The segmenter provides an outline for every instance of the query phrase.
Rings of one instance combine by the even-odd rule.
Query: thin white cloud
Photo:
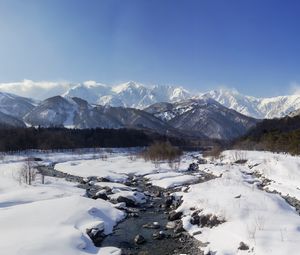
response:
[[[300,83],[294,82],[293,81],[290,85],[290,89],[289,90],[290,94],[295,95],[300,95]]]
[[[0,91],[3,92],[13,93],[14,94],[25,97],[29,97],[42,100],[43,99],[53,96],[62,94],[68,90],[70,88],[74,86],[74,84],[65,81],[61,82],[38,81],[26,80],[26,79],[20,82],[0,83]]]

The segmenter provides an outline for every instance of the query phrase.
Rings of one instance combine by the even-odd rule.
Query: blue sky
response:
[[[205,91],[224,85],[238,89],[242,93],[258,96],[270,96],[290,93],[291,85],[300,82],[300,1],[294,0],[162,0],[51,0],[0,0],[0,82],[18,81],[25,79],[55,81],[63,80],[77,82],[88,80],[95,80],[110,84],[131,80],[149,84],[155,83],[181,85],[196,91]]]

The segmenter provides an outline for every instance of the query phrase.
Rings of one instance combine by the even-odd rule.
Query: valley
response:
[[[208,157],[204,160],[198,152],[185,153],[178,169],[172,169],[166,164],[162,163],[159,167],[138,157],[137,150],[116,149],[108,150],[104,149],[96,153],[88,152],[77,154],[73,152],[59,153],[30,152],[21,155],[13,154],[4,156],[0,165],[1,170],[0,187],[0,212],[1,224],[0,237],[6,243],[0,247],[5,254],[38,254],[51,252],[79,254],[87,254],[91,253],[104,255],[131,254],[212,254],[286,254],[297,254],[298,232],[300,217],[287,195],[296,201],[300,200],[298,184],[300,177],[298,173],[299,158],[286,155],[263,152],[239,151],[225,151],[217,158]],[[19,184],[17,176],[28,156],[40,159],[34,164],[39,165],[40,173],[32,185]],[[30,234],[15,246],[14,240],[30,230]],[[44,185],[40,176],[41,172],[44,177]]]
[[[97,0],[81,1],[59,0],[0,0],[0,255],[299,255],[300,241],[300,35],[300,1],[182,0],[151,1],[147,0]]]

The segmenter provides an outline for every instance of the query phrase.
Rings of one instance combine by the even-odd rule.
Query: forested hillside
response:
[[[255,128],[251,129],[248,134],[243,137],[235,142],[234,146],[240,148],[245,149],[249,149],[268,150],[278,152],[288,152],[292,154],[300,154],[300,116],[293,117],[286,117],[278,119],[267,119],[257,124]]]

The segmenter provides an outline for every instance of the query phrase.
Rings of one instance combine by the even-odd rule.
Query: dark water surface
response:
[[[163,194],[161,197],[151,197],[144,206],[137,208],[139,217],[129,217],[122,222],[118,224],[114,231],[114,233],[106,237],[102,243],[102,247],[112,246],[117,247],[122,249],[122,254],[131,255],[141,254],[156,255],[190,254],[188,255],[202,254],[199,248],[200,243],[195,239],[184,232],[180,235],[176,235],[172,229],[166,229],[165,227],[168,221],[167,209],[160,207],[165,204],[164,190],[151,186],[146,186],[141,178],[138,183],[138,188],[151,193],[159,191]],[[134,239],[137,234],[142,235],[147,241],[143,244],[139,245],[135,244]],[[143,225],[147,224],[157,222],[161,225],[159,229],[152,229],[144,228]],[[163,231],[167,236],[161,240],[157,240],[153,238],[153,234]],[[153,205],[153,207],[147,208],[149,205]]]

